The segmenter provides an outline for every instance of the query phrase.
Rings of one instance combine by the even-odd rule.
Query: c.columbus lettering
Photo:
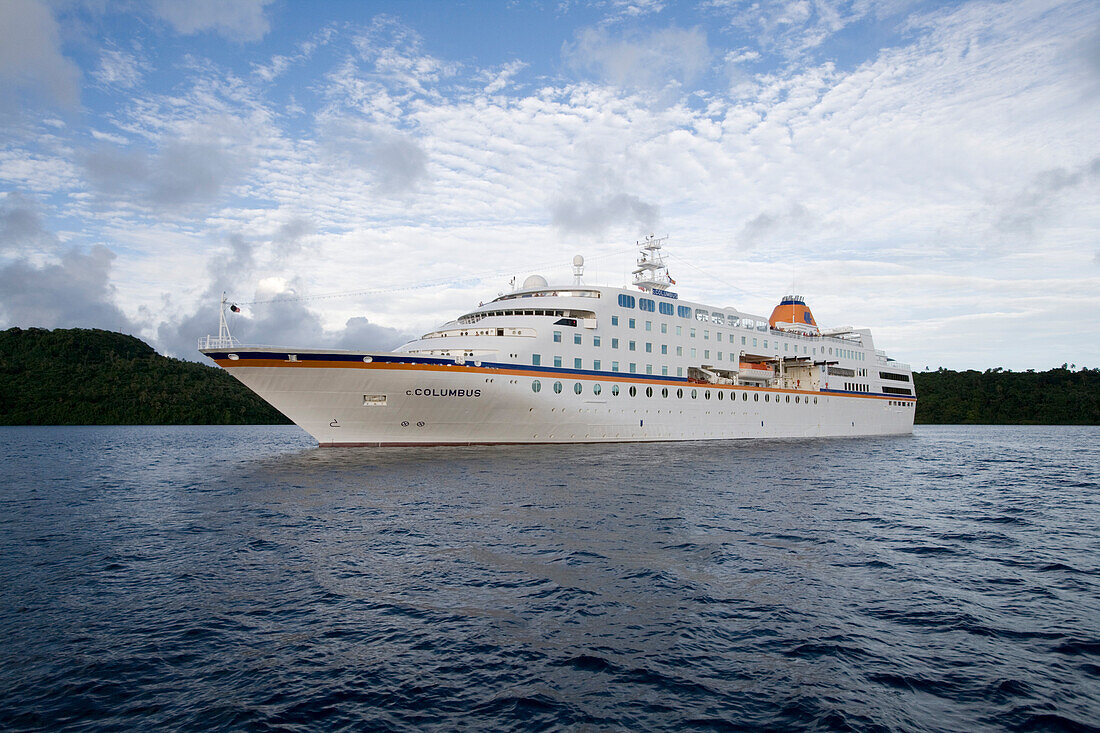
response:
[[[460,397],[458,398],[470,397],[477,398],[481,396],[483,390],[479,389],[468,390],[466,389],[446,389],[424,388],[407,389],[405,393],[408,396],[445,397]]]

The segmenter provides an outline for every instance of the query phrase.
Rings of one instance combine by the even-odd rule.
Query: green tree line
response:
[[[0,332],[0,425],[155,424],[286,424],[287,419],[219,367],[160,356],[152,347],[135,337],[107,331],[87,329],[10,329]],[[957,372],[944,369],[913,374],[918,397],[915,421],[924,424],[1100,424],[1100,369],[1075,369],[1065,366],[1045,372],[1013,372],[1000,369]]]
[[[287,419],[221,368],[158,355],[152,347],[135,337],[107,331],[88,329],[8,329],[0,332],[0,425],[184,424],[287,424]]]
[[[1043,372],[1014,372],[1001,369],[954,371],[943,369],[913,374],[917,395],[915,422],[922,424],[1059,424],[1100,425],[1100,369],[1086,369],[1074,370],[1065,363],[1062,367]]]

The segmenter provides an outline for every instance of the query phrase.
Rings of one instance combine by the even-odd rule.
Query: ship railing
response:
[[[234,338],[220,338],[216,336],[207,335],[198,339],[198,349],[202,350],[207,349],[235,348],[241,344]]]

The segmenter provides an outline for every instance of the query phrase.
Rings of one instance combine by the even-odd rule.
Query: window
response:
[[[712,322],[720,325],[724,325],[725,321],[724,320],[724,315],[716,312],[712,312],[711,317]]]
[[[650,342],[646,342],[645,345],[645,349],[646,353],[652,353],[652,343]]]
[[[619,339],[613,337],[611,340],[611,348],[615,349],[619,348]]]
[[[703,330],[704,336],[703,335],[704,340],[709,340],[710,334],[709,330]]]
[[[717,393],[717,399],[719,400],[723,400],[724,398],[724,393],[722,390],[718,390]]]
[[[614,384],[611,391],[613,396],[618,396],[619,392],[619,385],[615,384]]]
[[[705,322],[709,320],[709,314],[706,310],[696,309],[695,314],[696,320]]]
[[[683,347],[681,346],[677,346],[676,349],[676,355],[678,356],[682,356],[683,354]]]
[[[661,329],[660,329],[662,334],[667,334],[667,324],[663,323],[659,325],[661,325]]]
[[[646,390],[646,396],[648,397],[652,397],[653,395],[653,388],[651,387],[647,387]]]
[[[676,335],[681,337],[682,333],[682,327],[678,325],[676,327]]]
[[[710,351],[711,350],[708,349],[704,350],[704,359],[710,360]]]
[[[632,373],[636,373],[637,369],[636,367],[636,363],[630,363],[629,366],[629,372]]]
[[[557,393],[561,393],[562,389],[562,385],[560,381],[555,381],[553,387],[554,392]]]
[[[574,387],[574,392],[579,395],[583,392],[583,387],[581,383],[577,382]]]
[[[612,361],[611,364],[611,371],[614,372],[618,372],[619,370],[619,362],[617,361]]]
[[[692,338],[696,338],[696,330],[695,328],[691,328],[689,332],[689,336]]]
[[[628,320],[628,327],[632,329],[636,328],[636,321],[633,317]]]
[[[593,361],[593,369],[597,371],[601,369],[601,361],[597,359]]]
[[[648,331],[652,331],[652,321],[646,321],[645,324],[645,330]]]
[[[631,351],[635,351],[636,349],[636,342],[632,340],[628,342],[628,350]]]
[[[619,325],[619,318],[616,314],[611,317],[611,323],[614,327],[615,326]]]
[[[682,378],[683,374],[683,368],[681,367],[677,367],[677,376]]]
[[[667,355],[668,351],[667,350],[667,344],[662,344],[661,347],[661,354],[663,355]]]
[[[742,399],[743,401],[747,401],[748,399],[748,394],[747,392],[743,392],[742,395]]]
[[[746,345],[746,337],[742,336],[741,339],[741,344],[742,346]]]
[[[557,343],[561,343],[562,339],[562,331],[553,331],[553,342]]]
[[[759,393],[755,393],[754,396],[754,401],[757,402],[758,402],[760,397]]]
[[[673,308],[672,304],[665,302],[660,302],[658,305],[658,309],[661,314],[666,315],[673,315]]]
[[[720,361],[723,359],[723,352],[719,351],[717,353],[717,360]]]
[[[574,361],[574,368],[579,369],[583,368],[582,367],[582,359],[580,358],[575,358]]]
[[[541,385],[540,381],[536,379],[532,383],[532,388],[533,392],[538,393],[541,389]]]
[[[759,344],[757,344],[758,339],[757,338],[753,338],[753,344],[752,342],[753,347],[755,347]]]
[[[635,397],[637,393],[636,387],[633,385],[629,387],[629,394],[631,397]]]
[[[579,334],[574,334],[574,344],[577,345],[581,345],[582,343],[582,338],[581,334],[577,333]]]
[[[628,308],[635,308],[635,299],[633,296],[622,294],[618,294],[618,303],[621,307]]]
[[[653,312],[655,309],[655,303],[653,300],[646,298],[640,298],[638,305],[640,310],[649,312]]]
[[[601,346],[601,337],[597,335],[593,337],[593,346],[597,347]]]
[[[693,347],[692,347],[690,351],[691,351],[691,358],[695,358],[697,355],[697,349]]]
[[[532,365],[539,366],[541,361],[541,354],[532,354]]]
[[[662,376],[668,376],[668,366],[662,366],[661,369]]]
[[[662,398],[667,398],[669,393],[667,387],[663,387],[661,391]]]
[[[554,359],[554,366],[557,367],[561,367],[562,365],[562,357],[560,356],[555,356]]]
[[[597,395],[601,394],[602,390],[602,386],[598,383],[594,383],[596,384],[593,384],[593,392],[596,396]]]
[[[763,348],[768,348],[768,340],[764,340],[763,343]]]
[[[677,306],[677,315],[682,318],[691,318],[691,308],[687,306]]]
[[[677,398],[683,399],[683,389],[678,387],[677,392]]]

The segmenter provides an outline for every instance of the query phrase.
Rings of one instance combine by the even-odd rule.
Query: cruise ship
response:
[[[819,327],[802,295],[785,295],[768,317],[681,299],[663,258],[667,237],[641,240],[630,288],[585,285],[582,256],[573,258],[573,282],[552,284],[540,275],[529,275],[522,285],[389,352],[239,345],[229,332],[224,299],[219,334],[199,340],[199,350],[310,434],[321,446],[385,446],[714,440],[750,438],[806,438],[911,434],[916,400],[911,369],[876,350],[869,329]]]

